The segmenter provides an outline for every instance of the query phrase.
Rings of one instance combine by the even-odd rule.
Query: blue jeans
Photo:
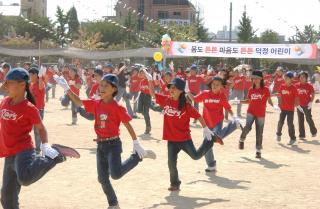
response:
[[[41,178],[58,163],[54,160],[50,159],[46,157],[37,157],[35,150],[28,150],[19,153],[14,156],[5,158],[3,173],[3,178],[1,192],[1,202],[3,209],[19,209],[19,195],[22,185],[27,186],[37,181]]]
[[[146,128],[151,127],[151,123],[150,118],[149,111],[151,104],[151,95],[147,94],[145,94],[141,92],[139,97],[138,104],[138,112],[143,114],[146,126]]]
[[[61,101],[61,105],[65,107],[68,107],[71,101],[71,105],[72,118],[73,122],[75,120],[76,122],[77,118],[77,110],[78,108],[74,102],[72,101],[71,100],[69,96],[68,95],[64,95]]]
[[[232,92],[232,99],[235,99],[237,97],[238,100],[243,100],[244,98],[244,91],[242,90],[237,90],[233,89]],[[240,102],[238,105],[237,103],[237,114],[240,118],[241,114],[241,108],[242,106]]]
[[[133,111],[134,115],[136,115],[138,108],[138,103],[137,99],[139,95],[139,92],[132,92],[128,94],[129,101],[130,100],[134,99],[132,100],[134,100],[133,107]]]
[[[240,141],[244,141],[246,138],[247,134],[251,131],[253,123],[255,122],[256,130],[256,150],[259,151],[262,149],[263,132],[264,128],[265,117],[256,117],[249,113],[248,114],[247,112],[246,123],[245,127],[244,127],[240,137]]]
[[[125,102],[126,106],[126,108],[127,110],[129,115],[132,117],[134,115],[133,112],[130,102],[128,95],[126,91],[126,88],[122,87],[120,87],[118,88],[118,92],[116,96],[117,97],[115,97],[118,102],[121,100],[122,97]]]
[[[214,128],[210,128],[210,130],[214,132],[222,138],[220,139],[223,139],[229,135],[237,129],[237,127],[236,123],[230,122],[227,125],[227,126],[222,129],[223,124],[222,120],[221,122],[217,124]],[[205,155],[206,162],[209,167],[213,167],[216,166],[216,161],[214,158],[213,148],[212,148],[208,150],[208,151]]]
[[[98,178],[99,182],[102,186],[102,188],[107,197],[108,202],[110,206],[118,205],[118,201],[114,190],[111,184],[109,177],[111,175],[112,178],[116,180],[119,179],[127,173],[136,166],[137,166],[140,161],[140,157],[136,154],[132,154],[127,160],[122,163],[121,159],[122,147],[122,143],[119,138],[114,140],[106,141],[102,142],[98,142],[97,151],[97,166]]]
[[[33,128],[34,132],[34,136],[36,147],[36,152],[39,153],[40,153],[40,149],[41,141],[39,133],[37,129],[36,130],[34,126]],[[39,113],[40,115],[42,121],[44,117],[44,110],[42,109],[43,110],[39,110]]]
[[[213,140],[209,141],[205,139],[204,140],[202,144],[197,151],[195,147],[192,140],[185,141],[181,142],[172,142],[168,141],[167,148],[168,146],[168,164],[170,175],[170,180],[171,186],[179,186],[181,183],[178,176],[177,163],[178,153],[182,150],[188,154],[193,160],[199,160],[202,156],[206,154],[206,153],[213,145]]]

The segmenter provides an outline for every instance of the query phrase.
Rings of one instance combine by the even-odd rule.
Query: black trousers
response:
[[[295,131],[293,122],[294,118],[294,111],[290,111],[282,110],[280,114],[280,115],[278,123],[277,132],[277,136],[281,136],[282,134],[282,128],[284,124],[284,122],[287,116],[287,122],[289,135],[291,140],[296,140]]]
[[[304,112],[304,114],[297,110],[298,119],[299,129],[299,137],[304,138],[305,136],[305,131],[304,120],[305,118],[309,126],[311,134],[313,135],[317,134],[317,130],[315,126],[314,122],[312,118],[311,109],[309,109],[306,107],[302,107]]]

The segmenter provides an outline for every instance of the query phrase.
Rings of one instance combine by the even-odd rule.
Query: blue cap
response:
[[[290,79],[294,77],[294,73],[290,71],[289,71],[284,75],[289,78],[290,78]]]
[[[30,73],[38,75],[39,73],[39,69],[35,67],[30,67],[32,68],[28,71],[29,73],[30,75]]]
[[[105,63],[104,66],[106,68],[113,68],[112,64],[108,63]]]
[[[97,68],[94,70],[94,74],[99,74],[97,75],[103,76],[103,70],[99,68]]]
[[[111,84],[115,87],[119,88],[118,87],[118,82],[119,84],[118,77],[116,75],[112,74],[106,74],[108,75],[104,75],[102,79],[102,80],[106,81]]]
[[[198,70],[198,69],[197,65],[193,64],[190,66],[191,71],[192,70]]]
[[[173,85],[178,89],[182,91],[183,91],[185,90],[186,82],[183,80],[179,78],[176,78],[172,80],[167,86],[169,89],[171,85]]]
[[[7,74],[5,78],[5,80],[11,80],[20,81],[24,81],[28,82],[29,80],[29,75],[28,71],[24,70],[26,69],[20,68],[13,68],[15,69],[11,69]]]

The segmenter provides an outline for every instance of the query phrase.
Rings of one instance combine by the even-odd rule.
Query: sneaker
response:
[[[261,152],[256,152],[256,158],[260,159],[261,157]]]
[[[216,166],[210,166],[206,168],[205,171],[206,172],[216,172],[217,170],[216,171]]]
[[[107,209],[120,209],[120,207],[117,203],[117,205],[107,207],[109,208]]]
[[[179,191],[180,190],[180,186],[171,185],[168,189],[170,191]]]
[[[291,139],[288,144],[289,145],[294,145],[296,141],[297,140],[293,140]]]
[[[58,144],[51,144],[52,148],[56,149],[62,156],[67,157],[76,158],[80,158],[80,154],[74,149],[70,147],[65,146]]]
[[[151,127],[146,127],[146,129],[144,133],[145,134],[150,134],[151,130]]]
[[[146,154],[145,154],[144,158],[155,159],[156,159],[156,155],[155,152],[154,152],[151,150],[146,150]]]
[[[212,137],[213,142],[216,143],[221,144],[219,145],[224,145],[224,143],[221,138],[217,135],[216,135]]]
[[[242,150],[244,149],[244,142],[243,141],[239,141],[239,149]]]
[[[312,137],[316,137],[318,135],[316,134],[312,134]]]
[[[299,137],[299,139],[304,141],[305,139],[306,141],[305,137]]]
[[[281,140],[281,136],[277,136],[277,141],[280,142]]]
[[[77,123],[77,118],[72,118],[72,125],[76,125]]]

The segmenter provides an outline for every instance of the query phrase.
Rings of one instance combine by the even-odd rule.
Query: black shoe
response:
[[[168,189],[170,191],[179,191],[180,190],[180,186],[171,185]]]
[[[146,129],[144,133],[145,134],[150,134],[151,130],[151,127],[146,127]]]
[[[244,143],[245,142],[241,141],[239,143],[239,149],[242,150],[244,149]]]
[[[289,145],[294,145],[296,141],[297,140],[293,140],[291,139],[288,144]]]
[[[256,158],[259,158],[260,160],[261,156],[261,152],[256,152]]]

